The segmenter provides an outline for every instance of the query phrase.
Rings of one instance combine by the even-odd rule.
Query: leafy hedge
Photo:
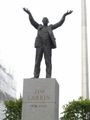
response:
[[[70,103],[63,106],[64,112],[62,113],[63,115],[64,116],[59,119],[64,120],[90,120],[90,100],[89,99],[85,99],[85,101],[81,96],[77,101],[73,100],[72,102],[68,102]]]
[[[11,100],[5,101],[5,106],[6,108],[4,112],[5,114],[5,118],[2,120],[21,120],[22,108],[22,98],[21,98],[17,100]]]

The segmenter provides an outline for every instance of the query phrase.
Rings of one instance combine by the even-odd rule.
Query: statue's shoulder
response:
[[[43,25],[41,24],[39,24],[38,30],[42,29],[43,27]]]
[[[52,25],[51,23],[48,27],[49,32],[51,29],[52,31]]]
[[[50,29],[52,29],[53,25],[51,24],[47,27]]]
[[[51,28],[53,25],[51,24],[47,27]]]

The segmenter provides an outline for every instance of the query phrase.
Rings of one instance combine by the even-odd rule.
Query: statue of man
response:
[[[56,48],[56,43],[55,38],[53,32],[53,30],[59,27],[64,23],[65,19],[66,16],[72,13],[72,11],[71,10],[66,12],[62,17],[60,21],[58,23],[51,25],[53,24],[49,25],[48,26],[49,21],[47,17],[45,17],[42,19],[43,25],[36,22],[33,17],[31,13],[28,9],[24,8],[23,9],[29,16],[30,24],[31,22],[32,26],[38,30],[37,35],[35,42],[36,54],[35,63],[34,74],[34,78],[38,78],[40,73],[40,66],[43,55],[44,54],[45,61],[46,67],[46,78],[51,78],[52,65],[51,60],[52,53],[52,49]]]

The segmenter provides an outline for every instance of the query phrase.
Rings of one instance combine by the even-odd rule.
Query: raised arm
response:
[[[39,25],[34,19],[31,13],[28,9],[24,8],[23,9],[29,16],[30,23],[37,29],[38,29]]]
[[[70,11],[68,11],[64,14],[63,15],[60,21],[57,23],[53,25],[51,25],[52,30],[53,30],[59,27],[64,23],[65,19],[65,17],[73,12],[71,9]]]

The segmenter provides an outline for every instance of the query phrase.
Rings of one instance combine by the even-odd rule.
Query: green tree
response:
[[[9,100],[5,101],[5,109],[4,114],[5,112],[5,118],[2,120],[21,120],[22,108],[22,98],[21,97],[17,100]]]
[[[64,120],[90,120],[90,100],[86,99],[84,100],[81,96],[77,101],[73,100],[72,102],[68,102],[70,103],[63,106],[64,111],[60,114],[63,114],[63,116],[59,119]]]

